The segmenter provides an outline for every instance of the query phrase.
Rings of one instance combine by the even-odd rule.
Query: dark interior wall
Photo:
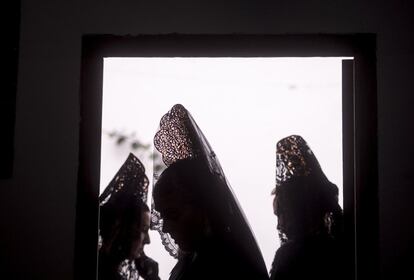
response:
[[[14,152],[14,170],[12,179],[0,179],[1,270],[14,273],[11,279],[73,279],[74,236],[80,112],[79,102],[81,39],[82,34],[108,34],[123,35],[180,33],[191,34],[224,34],[235,33],[258,34],[377,33],[378,144],[379,218],[380,262],[382,275],[385,279],[398,269],[408,269],[408,255],[413,249],[413,235],[414,205],[411,201],[413,194],[413,150],[410,144],[414,142],[412,121],[414,117],[412,86],[414,55],[414,6],[411,1],[360,1],[356,0],[284,1],[221,1],[217,0],[201,1],[147,1],[49,0],[37,1],[23,0],[21,6],[21,16]]]

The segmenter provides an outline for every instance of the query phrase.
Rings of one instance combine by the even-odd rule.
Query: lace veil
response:
[[[307,197],[310,192],[319,194],[319,197],[323,197],[320,203],[326,204],[326,208],[332,211],[333,215],[331,223],[335,223],[334,233],[339,235],[341,230],[342,210],[338,203],[338,189],[336,185],[330,182],[322,170],[320,165],[315,155],[304,139],[300,136],[296,135],[291,135],[280,140],[276,146],[276,187],[271,194],[275,194],[289,186],[292,181],[301,182],[307,181],[312,188],[305,187],[305,184],[299,183],[302,187],[302,197]],[[281,240],[283,241],[287,238],[280,233]]]
[[[127,213],[127,211],[131,211],[131,205],[136,205],[136,201],[146,204],[149,181],[145,174],[145,170],[143,165],[136,156],[130,153],[126,160],[121,167],[99,198],[100,214],[99,237],[99,250],[102,245],[102,239],[105,232],[110,232],[117,219],[122,219]],[[120,263],[118,269],[118,273],[121,279],[139,279],[139,274],[134,261],[125,260]]]
[[[195,159],[203,162],[208,168],[210,176],[214,176],[214,179],[219,182],[219,194],[214,194],[216,200],[226,199],[227,212],[221,214],[226,217],[226,230],[231,237],[231,240],[235,242],[241,253],[245,254],[252,264],[260,271],[267,271],[261,253],[245,216],[226,178],[220,165],[219,161],[204,135],[189,112],[182,105],[177,104],[167,113],[161,118],[159,130],[154,137],[154,143],[156,150],[160,153],[165,168],[177,161],[184,159]],[[160,214],[152,206],[152,228],[158,230],[162,238],[165,248],[172,256],[177,257],[179,248],[169,234],[165,233],[162,228],[163,220]],[[156,182],[160,173],[154,173],[154,185]],[[215,205],[213,200],[211,205]]]
[[[102,206],[108,203],[114,203],[124,197],[131,196],[145,203],[147,202],[148,187],[149,181],[145,173],[145,169],[143,165],[137,157],[131,153],[130,153],[126,160],[121,167],[109,184],[102,193],[99,198],[99,205]],[[123,207],[121,204],[119,207]]]
[[[285,182],[289,181],[292,177],[308,176],[312,174],[316,174],[326,179],[318,161],[310,148],[306,142],[301,136],[295,135],[291,135],[291,136],[284,138],[277,143],[276,160],[276,186],[281,186]]]

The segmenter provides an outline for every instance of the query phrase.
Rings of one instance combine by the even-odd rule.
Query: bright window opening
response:
[[[124,161],[129,153],[133,152],[145,165],[148,178],[152,179],[152,140],[162,116],[175,104],[180,103],[190,112],[215,151],[230,184],[234,191],[255,235],[268,269],[279,245],[276,228],[277,220],[273,213],[271,190],[275,187],[276,153],[276,141],[293,134],[301,135],[307,142],[315,154],[329,180],[337,185],[340,191],[339,204],[343,206],[342,117],[342,57],[315,58],[209,58],[205,57],[189,58],[119,58],[111,57],[104,60],[101,167],[100,188],[102,192]],[[169,273],[176,262],[164,249],[157,232],[151,231],[151,244],[146,246],[145,252],[159,263],[161,279],[168,279]]]

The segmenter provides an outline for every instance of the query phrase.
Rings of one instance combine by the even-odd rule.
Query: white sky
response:
[[[276,228],[277,219],[273,214],[271,191],[275,184],[275,153],[277,141],[292,134],[300,135],[306,140],[318,159],[327,177],[340,188],[340,202],[342,206],[342,129],[341,58],[257,58],[104,58],[104,69],[102,131],[106,132],[115,130],[135,134],[142,142],[151,144],[161,118],[174,104],[180,103],[189,110],[213,148],[232,187],[249,221],[269,270],[276,250],[279,245]],[[114,140],[103,133],[101,155],[101,191],[106,187],[131,150],[126,146],[116,146]],[[176,261],[165,252],[157,232],[150,232],[151,244],[145,247],[146,254],[158,261],[161,279],[168,279],[169,274]],[[145,155],[136,153],[146,167],[148,178],[152,178],[152,164]]]

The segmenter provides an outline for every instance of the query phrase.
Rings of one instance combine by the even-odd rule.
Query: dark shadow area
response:
[[[14,145],[14,133],[16,113],[16,103],[17,83],[18,65],[20,22],[20,0],[18,1],[8,1],[2,9],[8,14],[9,14],[3,42],[5,53],[3,53],[3,60],[4,62],[2,74],[3,88],[0,97],[0,122],[2,131],[0,139],[0,179],[10,179],[13,173]]]

